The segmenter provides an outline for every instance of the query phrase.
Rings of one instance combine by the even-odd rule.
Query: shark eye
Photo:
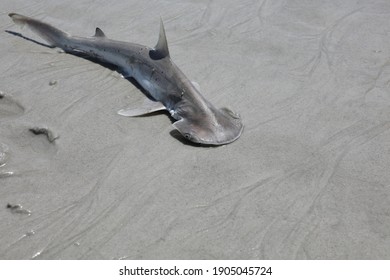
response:
[[[190,140],[192,138],[191,135],[192,134],[186,133],[183,135],[187,140]]]

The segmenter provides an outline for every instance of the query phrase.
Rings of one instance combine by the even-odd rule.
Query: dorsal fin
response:
[[[150,57],[153,59],[161,59],[167,57],[169,57],[169,52],[168,45],[166,37],[164,25],[161,16],[160,18],[160,27],[159,38],[157,43],[153,51],[150,52]]]
[[[94,37],[106,37],[103,31],[98,27],[97,27],[95,31],[95,33]]]

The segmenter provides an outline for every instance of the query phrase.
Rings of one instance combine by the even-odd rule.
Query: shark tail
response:
[[[16,24],[24,26],[28,26],[32,31],[36,33],[46,41],[52,46],[61,48],[65,50],[70,37],[68,33],[62,31],[50,25],[35,19],[18,14],[14,13],[10,13],[9,15]]]

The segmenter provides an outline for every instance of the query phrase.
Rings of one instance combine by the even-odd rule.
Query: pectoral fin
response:
[[[153,101],[149,99],[145,99],[143,103],[140,107],[132,107],[123,109],[118,111],[118,114],[124,116],[131,117],[140,116],[152,113],[158,111],[162,110],[166,110],[166,108],[162,103],[157,101]]]

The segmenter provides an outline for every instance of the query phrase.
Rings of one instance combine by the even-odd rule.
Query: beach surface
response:
[[[390,1],[367,1],[286,1],[107,1],[1,1],[0,27],[1,77],[0,90],[0,259],[390,259]],[[93,35],[96,27],[100,27],[110,39],[132,42],[152,47],[157,43],[160,15],[164,22],[172,60],[189,78],[200,84],[202,94],[217,107],[228,107],[241,115],[245,127],[242,136],[234,143],[217,147],[201,147],[187,143],[174,130],[167,113],[129,119],[118,115],[117,110],[143,103],[144,94],[116,71],[82,58],[40,45],[45,42],[27,28],[21,29],[7,16],[11,11],[45,21],[73,35],[88,37]]]

